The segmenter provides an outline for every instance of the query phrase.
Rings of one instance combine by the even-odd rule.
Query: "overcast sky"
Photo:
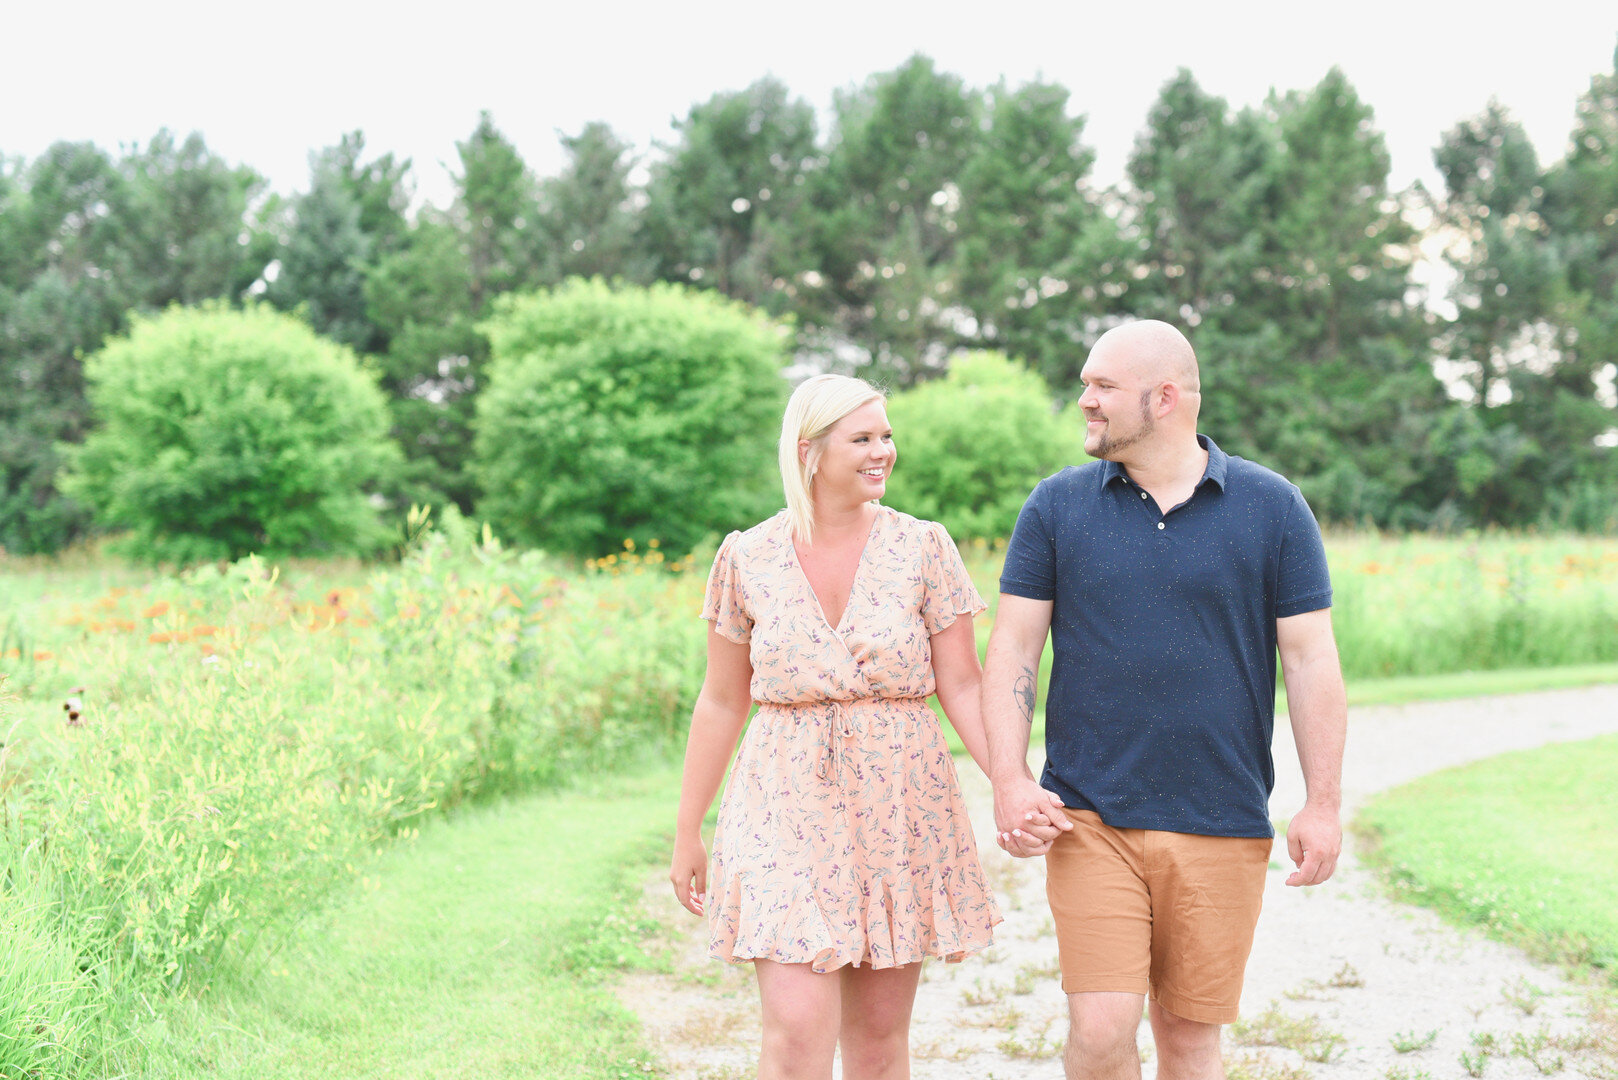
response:
[[[1507,5],[1369,0],[1356,5],[1240,2],[1159,3],[1018,2],[969,4],[831,0],[802,4],[688,2],[432,3],[291,2],[261,5],[160,0],[50,4],[0,0],[0,154],[32,159],[56,139],[89,140],[108,148],[149,139],[159,128],[202,132],[216,153],[259,170],[282,193],[307,186],[307,153],[361,128],[371,150],[412,158],[418,192],[432,202],[447,202],[455,150],[485,108],[538,173],[551,173],[561,162],[556,137],[599,118],[642,151],[670,137],[670,123],[696,102],[772,73],[824,112],[834,93],[921,51],[977,87],[1044,77],[1071,89],[1071,111],[1087,115],[1086,141],[1098,153],[1097,180],[1116,181],[1152,100],[1178,67],[1189,68],[1204,88],[1238,106],[1260,102],[1270,90],[1307,89],[1337,64],[1373,109],[1391,151],[1395,187],[1419,178],[1434,182],[1430,152],[1443,131],[1496,97],[1525,125],[1545,161],[1561,157],[1579,95],[1594,74],[1613,71],[1618,15],[1615,0],[1547,0]]]

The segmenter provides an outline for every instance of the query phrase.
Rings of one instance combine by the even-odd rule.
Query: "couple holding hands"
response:
[[[987,659],[980,667],[972,620],[986,608],[945,529],[879,504],[898,453],[880,392],[858,379],[827,375],[803,382],[787,404],[779,449],[786,509],[720,545],[707,589],[708,664],[690,730],[670,879],[682,904],[708,920],[713,957],[755,965],[762,1006],[761,1079],[829,1078],[839,1046],[845,1080],[908,1078],[908,1029],[923,958],[957,961],[990,945],[1000,914],[984,877],[949,749],[926,699],[934,693],[971,757],[993,782],[998,844],[1015,857],[1043,856],[1072,1026],[1063,1059],[1068,1078],[1139,1077],[1136,1032],[1147,997],[1160,1079],[1221,1078],[1220,1026],[1235,1019],[1271,852],[1272,734],[1277,653],[1308,797],[1287,828],[1293,885],[1315,885],[1331,876],[1340,847],[1339,794],[1346,705],[1330,617],[1331,590],[1319,528],[1298,489],[1270,470],[1224,453],[1197,429],[1200,377],[1192,345],[1170,324],[1142,319],[1101,336],[1082,369],[1086,463],[1045,478],[1025,501],[1007,549]],[[1026,761],[1046,636],[1052,640],[1044,773],[1037,782]],[[709,860],[700,830],[734,753]]]

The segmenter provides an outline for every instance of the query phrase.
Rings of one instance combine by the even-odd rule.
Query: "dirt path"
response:
[[[1389,901],[1349,848],[1332,882],[1306,892],[1281,885],[1290,864],[1279,840],[1243,996],[1243,1018],[1252,1023],[1267,1014],[1304,1028],[1293,1049],[1241,1046],[1227,1028],[1227,1062],[1232,1078],[1442,1080],[1467,1076],[1461,1058],[1491,1036],[1501,1052],[1490,1056],[1483,1074],[1491,1080],[1538,1077],[1562,1059],[1561,1077],[1615,1080],[1618,1068],[1566,1047],[1589,1031],[1586,995],[1554,971],[1471,931],[1445,926],[1432,913]],[[1055,977],[1056,949],[1039,860],[1015,861],[991,843],[979,846],[1006,917],[991,951],[959,965],[927,964],[916,1006],[912,1047],[917,1080],[1012,1080],[1060,1077],[1066,1006]],[[1429,772],[1519,748],[1618,731],[1618,686],[1352,711],[1344,780],[1346,818],[1367,796]],[[674,975],[630,978],[620,996],[642,1019],[671,1076],[686,1080],[741,1080],[751,1076],[759,1036],[756,994],[749,971],[707,960],[699,921],[678,911],[663,880],[647,886],[647,908],[671,927],[678,944]],[[1302,804],[1302,785],[1291,740],[1283,722],[1276,738],[1277,785],[1271,813],[1282,819]],[[968,764],[961,779],[979,837],[990,837],[993,827],[989,786]],[[1153,1078],[1149,1029],[1142,1025],[1144,1076]],[[1433,1032],[1429,1046],[1400,1053],[1393,1043],[1423,1042]]]

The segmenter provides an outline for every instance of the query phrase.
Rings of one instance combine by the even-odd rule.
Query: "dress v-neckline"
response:
[[[854,604],[867,556],[877,535],[879,527],[886,516],[886,508],[878,505],[861,550],[850,585],[848,594],[838,621],[834,626],[829,619],[797,552],[795,542],[789,530],[787,538],[787,544],[791,559],[823,624],[841,640],[850,610]]]

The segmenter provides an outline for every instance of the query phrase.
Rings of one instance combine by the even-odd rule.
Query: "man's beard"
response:
[[[1115,460],[1117,453],[1143,440],[1152,434],[1156,424],[1150,409],[1151,390],[1142,391],[1139,401],[1140,426],[1133,432],[1125,436],[1114,438],[1109,427],[1098,436],[1094,451],[1087,446],[1085,451],[1095,458],[1102,459]]]

